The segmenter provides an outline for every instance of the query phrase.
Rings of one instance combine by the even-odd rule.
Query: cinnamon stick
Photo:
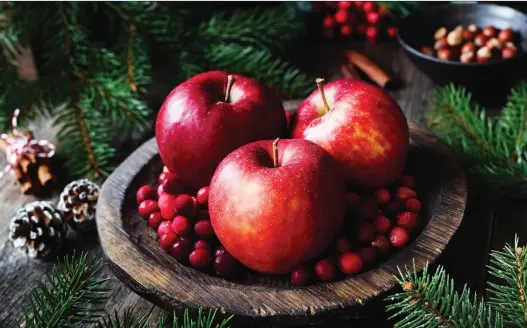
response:
[[[391,80],[391,77],[385,72],[377,65],[366,56],[356,51],[350,50],[345,53],[350,63],[354,65],[362,71],[373,81],[382,88],[386,87]]]

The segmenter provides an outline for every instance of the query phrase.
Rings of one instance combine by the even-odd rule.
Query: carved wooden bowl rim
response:
[[[393,288],[397,283],[398,268],[411,267],[414,261],[417,268],[421,271],[426,264],[436,260],[460,225],[464,214],[467,193],[465,175],[451,152],[426,131],[410,123],[412,144],[439,149],[444,158],[443,166],[448,173],[439,186],[439,194],[434,213],[430,213],[429,221],[419,236],[408,246],[375,267],[358,275],[338,281],[303,287],[282,288],[263,285],[248,285],[232,282],[200,272],[179,263],[174,259],[170,266],[140,250],[122,226],[123,217],[123,206],[127,205],[126,196],[135,177],[154,160],[159,160],[155,137],[146,142],[124,161],[105,182],[100,195],[97,214],[98,231],[101,244],[110,266],[115,274],[137,293],[165,308],[176,308],[182,305],[195,308],[214,308],[229,313],[253,317],[294,316],[319,314],[334,310],[362,304]]]

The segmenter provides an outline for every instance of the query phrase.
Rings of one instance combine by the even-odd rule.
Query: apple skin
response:
[[[269,274],[286,274],[298,265],[310,260],[324,252],[332,240],[336,237],[344,220],[346,208],[345,203],[346,186],[337,162],[323,149],[310,141],[289,139],[278,141],[278,168],[273,168],[273,159],[272,140],[258,141],[241,147],[230,154],[221,162],[212,179],[209,194],[209,211],[214,231],[226,250],[247,267],[259,272]]]
[[[326,114],[319,88],[315,91],[299,105],[292,126],[292,136],[313,141],[329,152],[341,165],[349,183],[374,188],[384,186],[392,182],[403,172],[409,148],[409,128],[404,114],[398,104],[383,90],[365,82],[347,79],[342,79],[327,83],[323,88],[330,110]]]
[[[244,76],[218,71],[211,71],[196,75],[173,89],[162,105],[157,117],[156,128],[156,137],[161,159],[170,172],[176,172],[180,178],[195,190],[208,185],[217,166],[225,156],[238,147],[254,141],[280,137],[286,133],[286,119],[283,105],[279,97],[258,81]],[[229,103],[224,102],[228,75],[232,75],[235,80],[232,86]]]

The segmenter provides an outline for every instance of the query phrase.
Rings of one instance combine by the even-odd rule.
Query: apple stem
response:
[[[273,143],[273,164],[274,168],[277,168],[278,166],[278,144],[279,138],[277,138]]]
[[[330,108],[326,99],[323,87],[323,83],[326,81],[322,78],[318,78],[317,77],[316,82],[322,98],[326,111],[326,113],[330,111]]]
[[[227,85],[226,90],[225,101],[223,102],[229,102],[230,95],[232,87],[233,84],[235,80],[233,76],[232,75],[228,75],[227,80]]]

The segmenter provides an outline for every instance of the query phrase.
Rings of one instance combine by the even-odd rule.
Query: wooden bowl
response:
[[[424,228],[410,245],[397,252],[385,261],[356,276],[329,283],[320,283],[306,287],[293,287],[285,277],[272,278],[254,273],[244,282],[232,282],[200,272],[179,263],[159,247],[157,235],[137,213],[135,191],[143,184],[155,184],[162,167],[155,139],[146,142],[118,167],[103,185],[98,205],[97,218],[98,231],[103,249],[115,275],[137,293],[166,309],[177,309],[183,307],[217,308],[226,313],[235,314],[235,323],[277,326],[305,325],[330,318],[355,316],[364,304],[384,294],[397,285],[395,276],[399,267],[411,266],[414,258],[418,269],[435,260],[445,247],[461,223],[465,209],[466,191],[465,175],[450,151],[424,130],[411,125],[411,148],[406,171],[416,177],[418,194],[423,203]]]

